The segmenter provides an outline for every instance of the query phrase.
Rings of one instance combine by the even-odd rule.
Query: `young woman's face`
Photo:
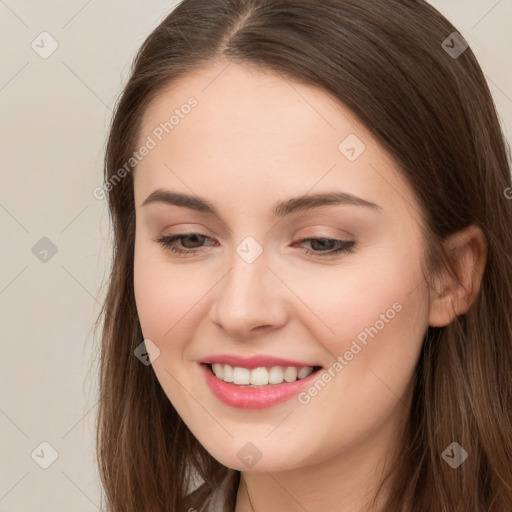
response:
[[[135,174],[136,233],[134,275],[136,303],[144,338],[160,349],[152,367],[166,395],[200,443],[222,464],[242,471],[276,471],[316,464],[336,456],[371,461],[390,444],[408,410],[412,378],[429,320],[429,298],[421,267],[424,248],[420,232],[419,206],[395,163],[362,125],[323,90],[233,63],[218,63],[181,79],[152,103],[144,116],[137,148],[139,161]],[[297,384],[268,384],[259,388],[243,386],[245,378],[293,379],[302,365],[322,368]],[[204,363],[216,357],[237,369],[221,366],[229,381],[231,373],[239,384],[221,382]],[[338,202],[292,201],[296,197],[338,193]],[[171,193],[190,196],[190,206],[172,200]],[[263,360],[236,364],[230,357],[247,358],[260,355]],[[279,363],[269,358],[283,358],[290,367],[282,376]],[[158,239],[183,234],[165,247]],[[353,250],[332,251],[344,246],[334,241],[346,241]],[[342,202],[342,193],[360,198]],[[251,373],[252,366],[269,368]],[[213,208],[197,207],[203,200]]]

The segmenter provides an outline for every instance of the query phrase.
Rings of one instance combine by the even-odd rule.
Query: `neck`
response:
[[[242,472],[237,497],[235,512],[305,512],[318,512],[328,510],[342,510],[346,512],[360,512],[368,510],[380,512],[387,496],[388,488],[384,488],[373,508],[369,508],[389,466],[392,449],[396,446],[396,423],[390,422],[389,429],[381,430],[378,436],[355,443],[349,448],[338,454],[314,464],[288,470],[262,470],[258,472]],[[388,442],[393,438],[393,443]]]

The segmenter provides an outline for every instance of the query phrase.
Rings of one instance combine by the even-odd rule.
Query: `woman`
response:
[[[214,511],[256,512],[342,510],[347,512],[506,511],[512,502],[512,352],[511,179],[505,144],[491,96],[475,56],[453,26],[426,1],[308,0],[185,0],[153,31],[141,47],[113,118],[105,160],[105,185],[114,228],[113,268],[103,314],[98,433],[98,461],[109,511]]]

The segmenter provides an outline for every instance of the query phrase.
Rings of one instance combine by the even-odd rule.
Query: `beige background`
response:
[[[98,510],[100,490],[94,455],[94,424],[96,411],[95,376],[88,373],[91,358],[97,356],[91,330],[106,288],[101,286],[110,264],[109,222],[105,202],[94,198],[93,189],[101,184],[102,160],[107,129],[115,100],[125,83],[134,53],[151,30],[170,12],[175,2],[73,0],[69,2],[0,0],[0,30],[4,41],[0,79],[2,186],[0,190],[0,218],[3,262],[0,277],[0,313],[3,356],[0,362],[0,512],[54,512],[60,510],[91,512]],[[512,0],[436,0],[431,2],[453,22],[477,54],[489,82],[507,138],[512,134],[512,73],[510,63],[512,44]],[[57,51],[44,59],[30,47],[34,39],[40,51],[52,49],[47,35],[43,49],[39,34],[46,30],[58,43]],[[49,238],[58,251],[35,255],[32,249],[44,237]],[[52,449],[58,457],[46,470],[39,465],[52,462]]]

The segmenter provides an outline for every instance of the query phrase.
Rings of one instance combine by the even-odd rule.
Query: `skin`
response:
[[[426,285],[421,268],[424,246],[420,231],[419,205],[395,162],[349,111],[321,89],[240,64],[218,62],[186,76],[161,93],[147,108],[141,124],[139,143],[193,95],[199,103],[138,165],[134,175],[136,230],[134,281],[137,308],[144,337],[157,345],[161,353],[152,366],[165,393],[194,435],[212,456],[226,466],[243,472],[235,512],[252,511],[243,482],[248,486],[252,505],[257,512],[338,510],[360,512],[372,497],[386,466],[386,455],[398,444],[397,433],[408,412],[412,378],[427,327],[444,325],[465,312],[477,295],[485,260],[485,238],[474,226],[447,241],[460,267],[460,285],[443,275],[436,281],[440,294]],[[237,409],[221,403],[208,389],[197,361],[220,352],[243,355],[264,354],[307,361],[327,367],[348,350],[357,335],[374,324],[397,302],[402,308],[307,405],[294,399],[264,410]],[[380,205],[380,210],[350,205],[330,205],[276,219],[271,205],[292,196],[340,189]],[[202,196],[216,206],[222,219],[183,207],[159,203],[141,204],[156,188]],[[354,252],[322,257],[322,246],[299,241],[309,237],[354,240],[358,245]],[[175,255],[154,240],[159,236],[186,233],[194,230],[208,237],[202,244],[186,238],[173,243],[193,256]],[[353,163],[337,149],[348,134],[356,134],[367,148]],[[249,235],[264,249],[261,255],[250,265],[236,253],[237,246]],[[236,454],[250,441],[262,455],[255,465],[249,468]],[[315,250],[317,255],[305,255],[303,249]]]

